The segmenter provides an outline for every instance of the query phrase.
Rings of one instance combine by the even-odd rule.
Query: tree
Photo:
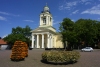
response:
[[[96,39],[97,31],[96,23],[97,21],[89,19],[80,19],[76,21],[75,24],[75,30],[77,33],[78,40],[81,44],[83,42],[84,43],[84,47],[87,46],[92,46],[93,42],[94,44],[94,39]]]
[[[69,42],[68,43],[68,48],[70,48],[70,50],[73,46],[77,46],[77,47],[81,46],[81,49],[83,47],[90,46],[95,47],[95,44],[99,41],[100,43],[100,22],[95,20],[87,19],[80,19],[75,22],[71,21],[72,20],[68,18],[64,18],[62,22],[61,24],[60,22],[60,27],[59,28],[60,32],[62,35],[64,46],[65,48],[66,46],[65,45],[65,41]]]
[[[97,26],[97,39],[95,39],[95,44],[96,48],[100,48],[100,21],[97,21],[96,28]],[[97,47],[97,45],[98,45],[98,46]]]
[[[26,42],[28,45],[28,47],[31,43],[30,37],[31,35],[31,31],[30,33],[31,30],[29,26],[27,26],[24,28],[22,28],[18,26],[19,27],[13,28],[12,27],[12,31],[11,34],[10,34],[4,38],[3,38],[11,47],[11,49],[15,41],[20,40]]]
[[[76,33],[74,31],[74,22],[70,20],[72,19],[67,18],[64,18],[62,23],[60,23],[60,27],[59,28],[60,32],[62,35],[63,42],[64,44],[65,49],[66,47],[65,41],[66,42],[67,41],[68,42],[67,47],[69,49],[71,49],[74,44],[77,40],[76,39]]]

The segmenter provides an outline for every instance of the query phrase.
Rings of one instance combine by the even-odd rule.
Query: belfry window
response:
[[[43,24],[46,25],[46,18],[43,18]]]
[[[51,23],[51,19],[50,17],[50,21]]]

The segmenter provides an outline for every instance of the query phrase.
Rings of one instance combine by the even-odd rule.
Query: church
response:
[[[31,31],[32,35],[32,43],[31,48],[64,48],[63,41],[62,43],[62,38],[60,33],[56,32],[56,30],[53,26],[53,18],[51,12],[50,14],[50,10],[48,6],[46,5],[43,9],[43,10],[40,14],[40,22],[39,27],[38,27],[35,29]]]

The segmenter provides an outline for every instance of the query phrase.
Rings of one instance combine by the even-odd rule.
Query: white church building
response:
[[[48,6],[46,5],[43,9],[43,10],[40,15],[40,22],[39,27],[38,27],[30,32],[32,32],[32,43],[31,47],[34,48],[63,48],[64,46],[62,40],[61,33],[60,35],[57,31],[56,33],[56,30],[53,26],[53,19],[52,14],[51,14]]]

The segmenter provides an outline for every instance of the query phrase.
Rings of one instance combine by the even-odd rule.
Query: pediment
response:
[[[40,32],[44,31],[47,32],[48,30],[49,29],[38,27],[40,28],[37,28],[31,32]]]
[[[31,31],[33,33],[39,33],[46,32],[50,32],[55,34],[57,33],[45,27],[39,27]]]
[[[42,30],[36,30],[39,31],[44,31]]]
[[[37,29],[33,30],[35,31],[47,31],[49,29],[39,28]]]

